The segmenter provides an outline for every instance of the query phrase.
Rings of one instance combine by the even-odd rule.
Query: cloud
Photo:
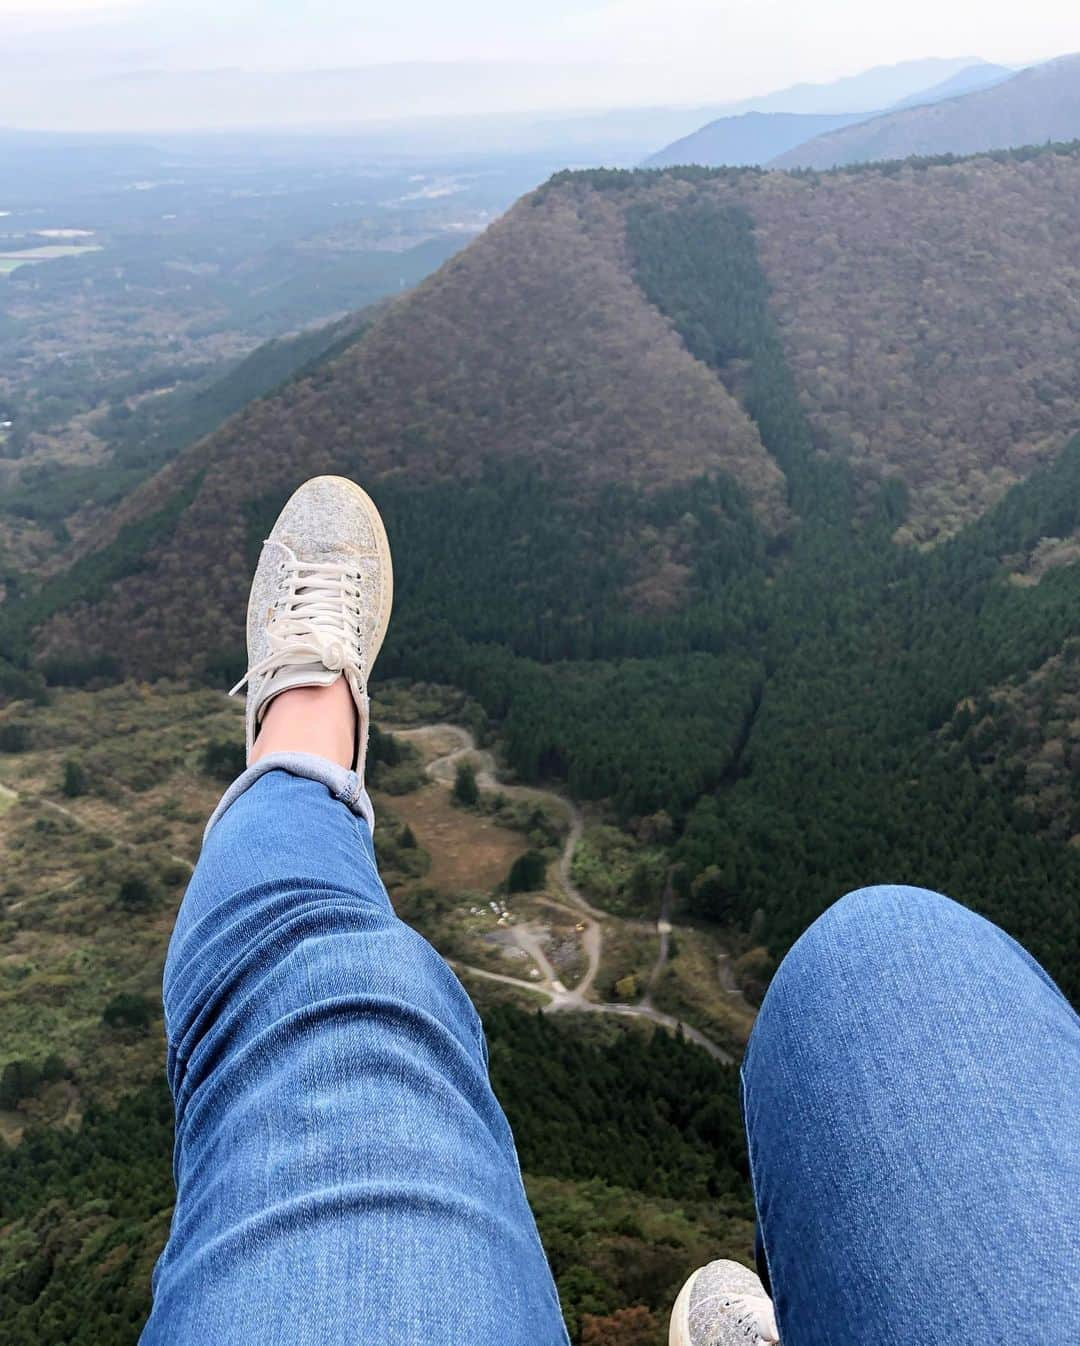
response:
[[[989,59],[1018,60],[1070,51],[1079,44],[1075,10],[1058,0],[1028,0],[1021,13],[1010,0],[906,0],[902,6],[879,6],[855,0],[758,0],[608,0],[597,9],[563,18],[567,39],[592,52],[602,43],[612,58],[670,61],[693,71],[709,66],[719,74],[739,78],[748,72],[801,70],[801,78],[824,80],[874,65],[935,56],[978,55]]]

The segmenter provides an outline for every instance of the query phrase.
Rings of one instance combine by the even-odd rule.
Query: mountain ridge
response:
[[[876,105],[868,103],[851,110],[826,109],[796,111],[784,105],[785,92],[795,93],[802,86],[738,106],[742,110],[719,116],[646,158],[642,166],[659,168],[682,164],[717,166],[765,165],[821,136],[884,116],[903,108],[922,106],[951,98],[1011,78],[1014,70],[982,62],[964,66],[942,81],[893,101],[883,89]],[[877,88],[875,78],[896,68],[885,67],[854,78],[857,87]],[[812,86],[823,90],[848,87],[843,79],[834,85]]]
[[[897,111],[903,108],[934,102],[972,92],[979,88],[999,83],[1017,73],[1015,68],[986,62],[982,62],[962,69],[942,82],[898,100],[886,111]]]
[[[684,164],[699,164],[705,166],[745,166],[765,164],[778,155],[822,134],[864,120],[863,114],[813,114],[748,112],[735,116],[713,120],[691,134],[674,142],[644,161],[643,168],[661,168]]]
[[[1080,135],[1080,54],[1070,54],[1039,66],[1028,68],[997,84],[939,102],[888,112],[856,126],[828,133],[782,154],[770,161],[771,168],[828,169],[846,164],[948,153],[963,155],[1036,144],[1069,141]]]
[[[787,526],[784,476],[742,406],[738,361],[721,380],[688,350],[669,319],[646,302],[633,276],[625,238],[625,212],[638,200],[672,208],[702,192],[739,203],[753,218],[780,332],[817,434],[858,469],[868,488],[899,468],[926,524],[912,536],[923,541],[978,511],[1062,446],[1075,425],[1076,368],[1068,348],[1045,342],[1045,367],[1036,368],[1025,353],[1046,316],[1076,311],[1067,276],[1078,263],[1070,215],[1080,151],[1027,158],[832,174],[817,182],[755,172],[568,176],[536,192],[474,245],[382,315],[365,337],[336,363],[241,412],[217,437],[195,446],[125,502],[96,540],[105,546],[121,528],[154,514],[205,472],[194,535],[228,542],[235,562],[243,554],[244,516],[225,503],[259,480],[262,493],[286,492],[304,475],[321,470],[351,470],[376,483],[382,474],[432,480],[477,475],[487,457],[514,458],[593,493],[608,481],[648,488],[714,471],[730,474],[752,498],[767,530]],[[971,344],[969,323],[995,306],[1013,320],[995,329],[988,349]],[[1001,209],[1027,200],[1045,215],[1034,238],[1025,211],[1008,228]],[[992,382],[1025,358],[1013,395],[1019,406],[1002,404]],[[181,579],[189,544],[162,541],[164,563]],[[933,280],[923,293],[925,315],[910,311],[908,274]],[[119,584],[117,596],[143,588],[143,575]],[[895,409],[881,398],[882,378],[893,380]],[[967,226],[956,230],[957,195],[965,202]],[[1008,273],[980,261],[997,249]],[[871,202],[877,214],[872,229],[863,216]],[[232,582],[215,595],[227,604]],[[933,238],[934,253],[913,238]],[[58,633],[44,642],[55,653]]]
[[[887,106],[907,96],[917,94],[958,74],[984,63],[974,57],[924,58],[877,66],[831,81],[815,83],[802,82],[771,93],[740,100],[725,109],[731,115],[747,111],[832,114],[848,112],[871,113],[875,108]]]

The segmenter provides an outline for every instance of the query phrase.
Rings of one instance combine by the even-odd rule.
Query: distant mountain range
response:
[[[979,62],[966,67],[942,82],[898,100],[887,110],[892,111],[941,101],[994,85],[1012,77],[1017,72],[1014,68],[983,62]]]
[[[862,75],[819,86],[799,86],[725,110],[725,114],[646,159],[647,167],[663,167],[680,164],[715,166],[764,165],[810,141],[866,121],[880,111],[919,106],[950,98],[1006,80],[1014,73],[1008,68],[983,62],[919,61],[869,71]],[[895,99],[896,90],[908,90],[918,80],[917,87]],[[943,79],[942,70],[957,66]]]
[[[724,109],[725,115],[736,115],[747,112],[819,114],[864,113],[891,107],[910,97],[919,96],[949,80],[981,69],[987,64],[973,57],[920,59],[875,67],[852,76],[821,84],[801,83],[765,95],[731,103]]]
[[[1080,138],[1080,55],[1072,55],[1022,71],[1004,81],[943,101],[894,111],[857,125],[829,132],[777,156],[769,166],[781,168],[826,168],[876,160],[900,159],[915,155],[962,154]]]
[[[825,84],[798,84],[757,97],[696,107],[644,106],[585,113],[503,118],[498,126],[477,118],[468,130],[470,141],[526,152],[560,145],[580,161],[627,162],[624,156],[672,143],[652,154],[649,167],[679,163],[734,164],[761,163],[810,138],[867,118],[881,110],[945,98],[1011,75],[1010,69],[969,58],[940,59],[934,58],[883,66]],[[709,132],[698,142],[697,133]]]
[[[824,84],[800,84],[736,102],[725,98],[723,87],[695,103],[672,105],[670,84],[653,83],[643,106],[605,105],[600,91],[614,86],[609,67],[572,63],[564,67],[499,63],[407,63],[326,69],[263,70],[244,68],[177,69],[128,67],[108,77],[90,75],[82,62],[56,64],[41,50],[21,49],[16,41],[0,91],[0,127],[157,135],[200,130],[253,132],[336,130],[380,152],[523,153],[562,149],[568,165],[634,162],[718,118],[748,113],[869,114],[949,80],[978,64],[969,57],[907,61]],[[552,99],[553,69],[566,111],[543,111]]]

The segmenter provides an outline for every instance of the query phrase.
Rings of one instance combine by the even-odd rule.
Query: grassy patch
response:
[[[457,966],[455,971],[477,1009],[483,1014],[494,1008],[509,1005],[525,1010],[540,1010],[548,1001],[548,997],[542,994],[479,976],[465,967]]]
[[[475,702],[460,690],[441,684],[394,679],[376,684],[373,700],[378,721],[405,727],[413,727],[441,722],[465,725],[476,732],[478,722],[486,727],[486,717]]]
[[[504,882],[514,861],[529,848],[528,837],[499,825],[491,815],[454,807],[448,790],[440,785],[428,784],[416,792],[393,798],[393,811],[396,817],[409,825],[419,845],[432,855],[432,864],[425,883],[445,895],[467,892],[492,893]],[[376,795],[377,809],[382,805]]]
[[[214,693],[163,682],[153,686],[129,684],[97,693],[59,689],[30,718],[32,733],[24,752],[0,755],[4,802],[0,814],[0,1022],[3,1026],[0,1066],[55,1055],[65,1064],[65,1081],[31,1093],[7,1117],[4,1131],[10,1138],[29,1122],[76,1121],[91,1098],[116,1098],[156,1078],[161,1070],[160,985],[164,953],[175,910],[200,845],[202,827],[223,786],[203,769],[208,743],[241,734],[241,708]],[[82,767],[86,792],[73,796],[64,793],[68,762]],[[115,1006],[149,1005],[150,1022],[136,1023]]]
[[[552,861],[561,849],[568,827],[567,813],[556,804],[534,798],[498,791],[481,795],[477,808],[489,815],[496,825],[522,833],[532,849],[547,853]]]
[[[644,995],[650,975],[659,956],[659,939],[654,927],[639,924],[606,922],[604,928],[603,951],[595,985],[597,998],[615,1002],[634,1002]]]
[[[747,1003],[738,987],[738,968],[715,936],[705,930],[680,926],[672,935],[668,962],[660,977],[653,996],[656,1007],[696,1027],[738,1056],[744,1047],[754,1022],[755,1012]]]
[[[644,845],[628,833],[607,825],[595,825],[587,828],[573,856],[571,872],[574,883],[596,904],[617,915],[656,918],[666,878],[667,858],[663,851]]]

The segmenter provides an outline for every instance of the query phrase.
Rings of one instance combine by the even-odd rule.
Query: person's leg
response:
[[[170,1240],[155,1273],[153,1311],[142,1340],[148,1346],[554,1346],[566,1346],[558,1300],[522,1186],[510,1130],[489,1086],[481,1024],[462,986],[429,944],[395,917],[377,872],[359,776],[314,756],[293,763],[324,782],[270,767],[282,758],[262,759],[216,816],[176,924],[167,962],[164,993],[170,1080],[176,1103],[176,1207]]]
[[[313,755],[347,768],[353,765],[358,734],[357,715],[352,695],[344,678],[340,678],[329,686],[297,687],[276,696],[265,709],[249,759],[250,766],[268,756],[282,752],[300,752]]]
[[[988,1346],[1080,1341],[1080,1021],[1051,981],[1026,952],[999,929],[940,895],[904,887],[880,887],[851,894],[831,909],[794,945],[765,998],[743,1067],[744,1103],[755,1195],[783,1346],[928,1346],[935,1342]]]

